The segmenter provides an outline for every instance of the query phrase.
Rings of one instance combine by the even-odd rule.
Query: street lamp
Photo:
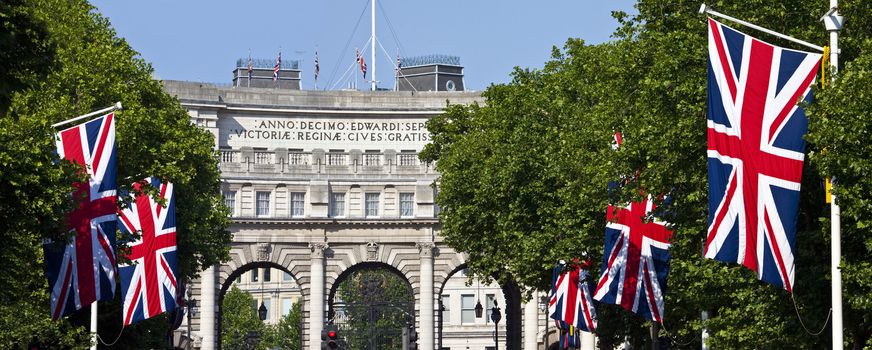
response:
[[[262,299],[261,304],[258,309],[258,314],[259,318],[262,322],[266,320],[268,311],[263,301]]]
[[[476,292],[477,299],[477,303],[475,307],[474,306],[475,316],[477,318],[481,318],[482,316],[483,311],[483,307],[481,303],[480,302],[480,285],[478,280],[476,278],[477,286],[477,294]]]
[[[497,301],[495,299],[494,301],[494,305],[492,309],[491,320],[494,322],[495,326],[494,338],[495,340],[495,350],[498,350],[498,324],[501,319],[501,314],[500,310],[497,305]]]

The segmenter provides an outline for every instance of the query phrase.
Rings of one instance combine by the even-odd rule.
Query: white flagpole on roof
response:
[[[116,102],[114,105],[100,110],[89,113],[73,118],[60,122],[51,125],[52,128],[54,128],[80,120],[97,115],[113,111],[122,109],[122,105],[121,102]]]

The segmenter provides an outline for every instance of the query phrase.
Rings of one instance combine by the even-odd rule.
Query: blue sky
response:
[[[250,48],[253,57],[273,60],[281,47],[283,58],[301,60],[304,90],[313,88],[313,64],[316,48],[320,57],[319,88],[340,84],[339,78],[354,62],[354,49],[365,45],[370,33],[370,14],[367,0],[265,1],[210,1],[200,0],[178,1],[162,0],[140,1],[96,0],[91,3],[109,19],[119,35],[123,37],[154,66],[157,77],[165,79],[229,83],[236,59],[246,57]],[[608,41],[618,23],[610,16],[612,10],[634,11],[631,0],[600,1],[584,0],[558,0],[543,2],[508,0],[451,0],[429,1],[377,0],[377,35],[388,56],[377,46],[377,79],[384,82],[379,86],[390,88],[393,84],[393,67],[398,47],[402,57],[437,53],[459,56],[465,71],[467,89],[482,90],[492,83],[508,83],[513,66],[540,68],[550,55],[552,45],[561,47],[567,38],[574,37],[593,43]],[[369,64],[370,58],[368,51],[364,56]],[[359,27],[353,31],[360,17]]]

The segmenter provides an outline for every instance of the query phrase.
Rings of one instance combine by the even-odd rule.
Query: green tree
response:
[[[301,302],[298,302],[293,305],[291,310],[287,315],[283,316],[278,324],[266,326],[265,333],[262,342],[265,349],[274,349],[297,350],[301,349],[302,334],[301,336],[303,315]]]
[[[225,295],[222,304],[222,327],[221,340],[222,348],[227,349],[241,349],[244,338],[250,332],[255,332],[262,336],[264,335],[265,326],[258,316],[254,298],[247,292],[240,289],[234,285]]]
[[[337,322],[341,322],[342,331],[341,335],[346,343],[348,349],[401,349],[402,345],[400,341],[401,330],[410,320],[408,315],[414,302],[411,288],[403,278],[389,271],[378,269],[363,269],[353,273],[341,282],[336,293],[337,301],[344,303],[344,307],[337,311],[345,314],[336,316]]]
[[[192,125],[178,101],[164,92],[159,81],[152,80],[152,68],[122,39],[116,36],[108,21],[84,0],[16,0],[0,4],[0,45],[2,60],[0,77],[0,197],[0,236],[5,247],[0,253],[6,263],[0,270],[0,278],[7,282],[0,294],[0,347],[9,348],[24,346],[33,339],[55,347],[85,347],[88,343],[86,331],[78,326],[87,324],[87,310],[56,322],[49,320],[47,280],[43,271],[42,244],[43,238],[65,238],[64,213],[70,209],[69,195],[76,171],[64,162],[57,163],[50,124],[122,101],[126,109],[117,113],[118,178],[121,186],[129,187],[134,180],[151,175],[170,179],[176,185],[179,270],[178,280],[187,280],[203,267],[228,259],[227,211],[220,198],[218,168],[211,134]],[[116,347],[164,347],[165,316],[139,323],[120,333],[120,300],[107,303],[101,303],[100,332],[102,338],[110,340],[122,333]]]
[[[852,329],[853,339],[849,339],[858,350],[858,344],[872,345],[868,340],[872,331],[872,280],[872,262],[868,259],[872,251],[872,182],[868,174],[872,173],[872,147],[869,143],[869,135],[872,130],[872,97],[867,90],[872,84],[872,40],[867,40],[862,44],[859,56],[847,64],[832,87],[824,89],[817,94],[817,102],[811,110],[809,141],[815,145],[815,149],[811,154],[811,161],[820,168],[822,173],[834,176],[837,180],[835,191],[841,209],[842,247],[843,256],[842,265],[844,289],[844,301],[848,309],[857,311],[846,314],[844,324]]]
[[[829,331],[815,337],[804,332],[796,313],[812,328],[822,326],[829,307],[829,255],[828,229],[820,219],[828,215],[822,200],[818,162],[806,164],[797,233],[795,295],[758,282],[753,272],[739,266],[701,259],[700,252],[707,226],[706,129],[706,24],[697,12],[699,2],[640,0],[636,5],[637,15],[614,13],[620,24],[612,42],[592,46],[571,38],[542,69],[515,69],[511,84],[490,86],[483,94],[485,105],[449,106],[445,114],[427,123],[434,140],[422,153],[423,160],[434,161],[441,174],[438,201],[442,207],[443,235],[449,245],[468,254],[469,270],[480,277],[512,278],[522,285],[546,290],[551,266],[556,259],[587,256],[598,263],[602,258],[605,205],[637,198],[640,193],[671,193],[675,199],[669,218],[674,230],[665,327],[659,331],[679,347],[699,347],[700,311],[709,310],[710,345],[716,348],[820,348],[829,345]],[[858,349],[869,343],[869,265],[859,260],[869,254],[868,231],[861,219],[868,215],[868,179],[846,181],[839,190],[859,201],[844,204],[856,213],[857,229],[846,230],[844,243],[846,284],[846,338]],[[842,118],[816,131],[814,109],[811,113],[810,152],[827,147],[829,157],[820,161],[849,167],[856,179],[862,177],[867,157],[862,132],[847,137],[846,121],[864,131],[867,104],[841,102],[853,99],[870,100],[863,92],[868,61],[859,60],[862,70],[849,63],[844,71],[858,69],[848,90],[833,89],[833,109],[822,113]],[[824,43],[827,36],[818,19],[827,9],[825,2],[785,1],[713,2],[718,10],[806,40]],[[628,339],[635,347],[646,345],[649,324],[612,306],[600,307],[600,339],[605,348]],[[860,44],[871,35],[872,3],[846,0],[839,5],[849,24],[841,41],[843,62],[853,62],[863,50]],[[610,179],[635,178],[610,198],[607,188]],[[618,151],[610,150],[610,139],[616,130],[625,134],[625,142]],[[755,33],[767,41],[793,48],[789,42]],[[851,152],[839,152],[847,146],[858,146]]]

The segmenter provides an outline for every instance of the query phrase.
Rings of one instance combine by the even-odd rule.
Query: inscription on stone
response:
[[[369,119],[309,118],[273,118],[236,116],[219,120],[221,146],[238,147],[247,146],[256,147],[319,148],[336,148],[340,145],[348,145],[358,149],[372,148],[377,149],[419,149],[430,140],[430,134],[426,128],[426,118],[412,119],[408,118],[375,120]]]

